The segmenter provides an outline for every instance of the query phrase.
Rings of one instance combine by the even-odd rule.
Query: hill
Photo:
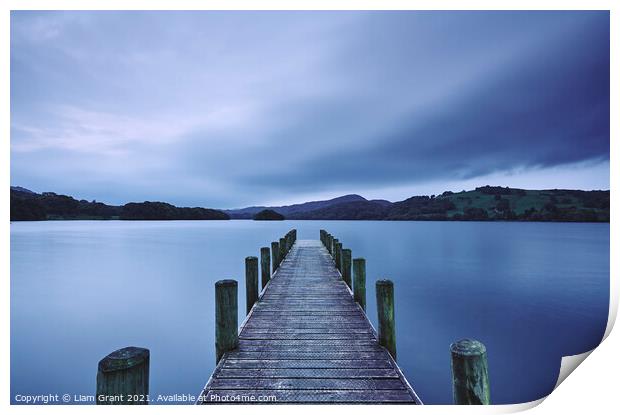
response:
[[[23,188],[11,187],[11,220],[88,219],[165,220],[176,220],[250,219],[262,211],[269,210],[288,219],[311,220],[476,220],[610,222],[610,191],[590,191],[557,189],[541,190],[528,190],[495,186],[483,186],[470,191],[454,192],[447,191],[437,196],[416,196],[394,203],[384,200],[368,200],[358,195],[346,195],[338,198],[277,207],[252,207],[224,211],[202,208],[177,207],[167,203],[156,202],[129,203],[122,206],[113,206],[94,201],[78,200],[68,196],[47,192],[39,194]]]
[[[339,204],[289,216],[288,219],[340,220],[482,220],[551,221],[588,222],[609,222],[610,214],[610,191],[554,190],[527,190],[504,187],[482,186],[474,190],[455,193],[448,191],[438,196],[415,196],[399,202],[392,203],[384,201],[362,201]]]
[[[26,189],[11,186],[10,202],[11,210],[10,221],[45,220],[116,219],[127,220],[207,220],[230,219],[228,215],[221,211],[203,208],[176,207],[168,203],[156,202],[128,203],[122,206],[113,206],[94,201],[78,200],[66,195],[59,195],[53,192],[35,193]]]
[[[339,204],[357,201],[367,201],[362,196],[351,194],[328,200],[316,201],[312,201],[299,204],[280,206],[255,206],[237,209],[224,210],[234,219],[251,219],[257,213],[266,209],[272,210],[288,218],[291,218],[296,215],[303,214],[316,210]]]
[[[255,220],[284,220],[285,218],[284,216],[270,209],[266,209],[257,213],[253,218]]]

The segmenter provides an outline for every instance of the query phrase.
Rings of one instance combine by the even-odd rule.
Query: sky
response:
[[[370,199],[402,200],[410,196],[464,190],[487,184],[525,188],[609,189],[609,13],[604,11],[546,12],[252,12],[12,11],[11,16],[11,183],[39,192],[48,191],[114,204],[148,200],[166,201],[181,206],[228,208],[256,205],[275,205],[322,199],[355,193]]]

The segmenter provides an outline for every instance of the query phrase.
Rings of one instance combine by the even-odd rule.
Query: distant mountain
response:
[[[261,211],[254,215],[253,219],[256,220],[272,221],[275,220],[284,220],[285,218],[284,216],[270,209],[266,209]]]
[[[325,220],[380,220],[384,219],[389,209],[389,206],[377,201],[370,201],[364,200],[345,202],[332,205],[306,212],[300,212],[289,215],[286,219]]]
[[[231,219],[228,215],[222,211],[203,208],[176,207],[168,203],[156,202],[128,203],[122,206],[113,206],[94,201],[77,200],[69,196],[48,192],[38,194],[19,187],[11,187],[10,204],[11,211],[10,215],[11,221],[38,220],[68,220],[91,219],[151,220],[206,220]]]
[[[385,201],[360,201],[338,204],[307,212],[295,213],[286,219],[341,220],[492,220],[610,222],[610,191],[556,190],[528,190],[503,187],[484,186],[471,191],[455,193],[448,191],[438,196],[414,196],[405,200],[393,203]]]
[[[14,191],[31,194],[36,194],[36,193],[28,189],[18,186],[11,186],[10,189]]]
[[[71,197],[48,192],[38,194],[20,187],[11,187],[11,220],[82,219],[174,220],[195,219],[199,220],[216,219],[250,219],[263,210],[271,210],[287,219],[310,220],[483,220],[593,222],[610,222],[610,191],[591,191],[554,189],[546,190],[528,190],[494,186],[483,186],[471,191],[453,192],[447,191],[437,196],[416,196],[394,203],[384,200],[368,200],[358,195],[347,195],[333,199],[276,207],[252,207],[224,211],[202,208],[182,208],[161,202],[128,203],[123,206],[111,206],[95,201],[77,200]]]
[[[198,207],[177,207],[167,203],[161,202],[143,202],[141,203],[128,203],[121,207],[119,217],[119,219],[128,220],[226,220],[231,218],[227,214],[219,210],[209,209]]]
[[[227,213],[234,219],[251,219],[257,213],[263,210],[268,209],[272,210],[288,218],[292,218],[296,215],[310,212],[319,209],[343,203],[358,201],[366,201],[366,199],[361,196],[355,194],[351,194],[328,200],[305,202],[305,203],[282,206],[255,206],[239,209],[223,210]]]

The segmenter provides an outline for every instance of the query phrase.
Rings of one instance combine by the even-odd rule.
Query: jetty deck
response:
[[[421,403],[416,394],[387,350],[378,344],[376,332],[363,310],[354,300],[351,291],[343,279],[326,248],[317,240],[297,240],[265,287],[240,328],[238,348],[224,353],[201,394],[200,403],[390,403],[417,404]]]

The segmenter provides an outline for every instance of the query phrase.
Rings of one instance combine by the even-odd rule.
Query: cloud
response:
[[[93,194],[97,199],[121,202],[143,198],[225,207],[322,194],[380,189],[409,189],[433,183],[466,183],[508,173],[551,178],[542,171],[584,162],[592,166],[609,161],[609,14],[605,12],[63,12],[13,12],[11,46],[11,120],[12,183],[39,189]]]

